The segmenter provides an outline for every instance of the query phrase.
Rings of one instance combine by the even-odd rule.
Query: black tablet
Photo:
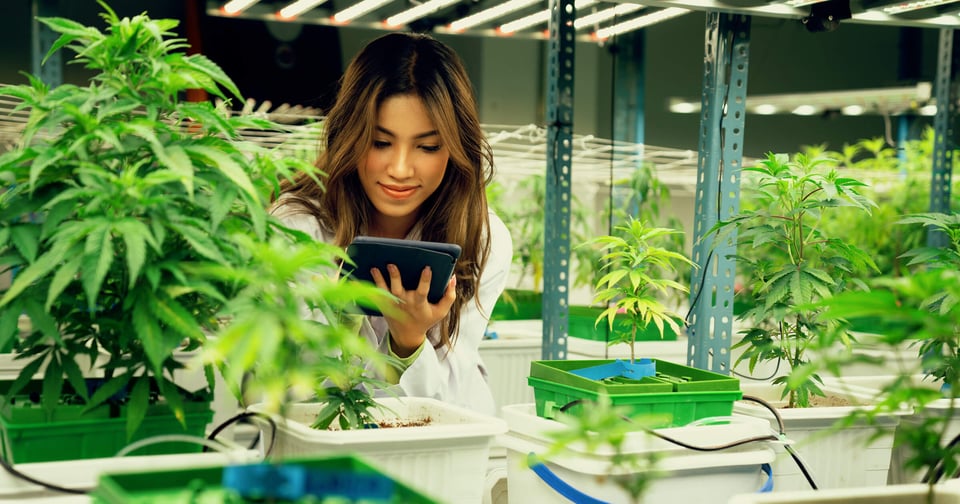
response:
[[[384,278],[389,281],[388,264],[395,264],[399,270],[404,289],[413,290],[418,287],[423,269],[429,265],[433,275],[427,299],[431,303],[436,303],[442,298],[461,252],[460,246],[456,244],[362,236],[358,236],[345,250],[355,265],[344,263],[343,274],[358,280],[375,283],[370,272],[372,268],[378,268]],[[381,315],[378,311],[368,308],[363,308],[364,312],[370,315]]]

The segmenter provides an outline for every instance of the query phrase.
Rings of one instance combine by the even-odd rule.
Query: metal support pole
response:
[[[702,94],[697,185],[695,201],[693,260],[699,267],[694,269],[691,280],[688,352],[687,363],[695,367],[725,373],[730,371],[729,349],[731,342],[735,272],[735,263],[728,256],[735,253],[737,236],[734,232],[725,243],[714,243],[715,235],[708,233],[717,220],[724,220],[739,212],[740,177],[744,132],[750,21],[749,16],[707,12],[706,18],[703,90]]]
[[[954,59],[954,29],[941,29],[939,33],[938,58],[935,86],[937,109],[934,121],[934,139],[930,199],[930,212],[950,213],[950,195],[953,160],[953,153],[957,146],[955,120],[957,112],[957,94],[954,90],[953,74],[955,70]],[[943,247],[949,243],[946,234],[932,229],[928,231],[927,241],[929,247]]]
[[[567,349],[568,315],[568,285],[570,254],[570,218],[574,88],[575,10],[573,0],[550,0],[549,55],[547,79],[547,157],[546,176],[543,317],[543,335],[542,358],[552,360],[566,359]]]
[[[60,35],[41,22],[37,21],[37,17],[50,17],[58,15],[58,0],[32,0],[32,13],[31,38],[32,74],[40,78],[45,84],[51,87],[57,86],[63,82],[63,64],[60,50],[52,55],[43,63],[43,59]]]

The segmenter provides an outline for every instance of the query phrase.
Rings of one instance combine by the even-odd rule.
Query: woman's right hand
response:
[[[417,289],[407,290],[403,287],[399,270],[394,264],[387,265],[388,277],[384,277],[378,268],[372,268],[371,274],[377,286],[390,292],[398,299],[392,310],[384,311],[384,317],[389,327],[392,351],[399,357],[406,357],[414,353],[424,342],[427,331],[447,316],[456,298],[456,279],[454,274],[448,283],[443,297],[435,304],[429,302],[427,298],[432,278],[432,270],[428,267],[423,269]]]

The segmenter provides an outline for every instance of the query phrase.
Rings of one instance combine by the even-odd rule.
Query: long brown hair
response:
[[[305,175],[282,188],[291,202],[299,204],[317,219],[324,231],[333,235],[336,244],[346,246],[358,235],[365,232],[375,210],[359,182],[358,167],[373,143],[378,109],[386,99],[400,94],[420,97],[450,156],[441,186],[421,206],[418,217],[422,240],[454,243],[461,246],[462,254],[455,268],[457,299],[440,329],[440,345],[453,345],[463,305],[471,299],[479,305],[477,293],[481,273],[489,255],[488,210],[485,188],[493,175],[492,151],[480,126],[473,88],[461,60],[451,48],[427,35],[395,32],[373,39],[351,62],[343,75],[335,102],[325,119],[317,166],[325,175],[325,189]]]

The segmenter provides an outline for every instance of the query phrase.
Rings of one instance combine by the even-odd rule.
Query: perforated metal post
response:
[[[42,23],[37,21],[37,17],[52,17],[58,15],[58,0],[33,0],[31,9],[32,19],[31,39],[32,73],[37,76],[46,84],[51,87],[57,86],[63,82],[63,68],[61,52],[55,53],[43,64],[43,58],[60,35]]]
[[[718,219],[726,219],[739,212],[740,176],[744,133],[750,20],[748,16],[707,12],[706,18],[703,90],[702,94],[697,185],[695,203],[693,261],[700,266],[694,269],[691,282],[688,352],[687,363],[695,367],[725,373],[729,372],[735,272],[735,262],[727,257],[735,252],[736,232],[724,243],[714,243],[715,235],[708,233]]]
[[[546,359],[565,359],[567,350],[568,314],[568,284],[570,253],[570,210],[571,184],[575,30],[573,26],[575,12],[573,0],[550,0],[550,8],[547,113],[547,157],[546,176],[543,317],[543,334],[542,357]]]
[[[957,111],[957,95],[952,77],[955,70],[954,59],[954,29],[941,29],[939,34],[938,55],[935,90],[937,109],[934,121],[934,139],[930,199],[930,212],[950,213],[950,195],[953,160],[953,152],[957,145],[955,124]],[[931,229],[927,237],[928,247],[942,247],[950,243],[946,235],[941,232]]]

